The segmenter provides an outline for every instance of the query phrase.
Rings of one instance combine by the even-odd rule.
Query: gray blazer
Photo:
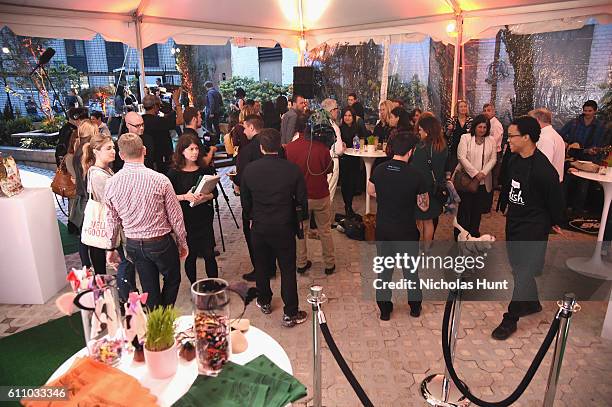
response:
[[[290,109],[281,117],[281,144],[287,144],[291,142],[293,137],[295,133],[295,128],[297,117],[297,113],[295,109]]]

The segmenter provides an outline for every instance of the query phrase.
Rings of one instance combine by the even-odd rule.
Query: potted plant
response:
[[[151,377],[158,379],[163,379],[171,376],[175,374],[178,366],[178,357],[174,331],[174,323],[178,316],[177,312],[173,306],[167,307],[158,307],[148,314],[146,339],[144,349],[146,363]]]
[[[367,143],[367,152],[368,152],[372,153],[376,151],[377,145],[376,137],[372,135],[367,138],[368,145]]]

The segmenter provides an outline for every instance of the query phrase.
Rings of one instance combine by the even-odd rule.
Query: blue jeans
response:
[[[119,254],[121,261],[118,267],[117,272],[117,283],[121,302],[127,302],[130,292],[137,291],[135,276],[135,270],[134,266],[125,256],[123,245],[121,245],[117,250]]]
[[[181,279],[180,272],[180,263],[178,249],[176,243],[170,235],[166,235],[162,239],[155,241],[144,241],[129,239],[128,237],[126,246],[128,258],[132,261],[139,276],[142,291],[148,293],[147,306],[151,310],[158,306],[163,306],[174,305],[177,297]],[[160,291],[159,274],[163,275],[163,286]]]

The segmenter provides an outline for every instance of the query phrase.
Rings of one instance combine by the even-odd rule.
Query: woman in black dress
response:
[[[191,134],[185,134],[178,139],[173,159],[173,167],[169,171],[167,175],[173,186],[182,209],[187,236],[187,241],[189,253],[185,261],[185,273],[192,284],[197,280],[196,271],[196,257],[204,257],[206,273],[209,278],[218,278],[218,268],[214,253],[215,237],[213,227],[214,212],[212,201],[218,194],[216,187],[212,194],[194,194],[190,191],[196,184],[200,176],[214,174],[214,170],[210,165],[212,154],[209,149],[203,146],[198,137]],[[195,203],[192,208],[189,203]]]
[[[355,216],[352,206],[353,198],[358,188],[358,184],[360,181],[360,158],[356,156],[352,156],[344,153],[340,158],[340,177],[341,189],[345,207],[345,213],[347,217],[351,218]],[[342,112],[342,123],[340,127],[342,140],[346,146],[352,146],[355,135],[360,139],[365,139],[368,135],[364,127],[357,125],[357,117],[354,111],[351,107],[345,107]]]
[[[469,110],[467,102],[463,100],[458,100],[456,107],[456,114],[446,121],[446,135],[448,143],[448,148],[449,154],[446,167],[447,172],[452,173],[457,166],[458,162],[457,153],[458,148],[462,135],[466,133],[470,133],[473,118],[469,114]]]

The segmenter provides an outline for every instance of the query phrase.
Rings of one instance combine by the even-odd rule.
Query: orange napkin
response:
[[[62,406],[109,406],[144,407],[157,406],[156,397],[152,395],[148,389],[144,387],[133,377],[115,368],[87,357],[77,359],[68,372],[47,386],[64,386],[68,387],[69,401],[30,401],[22,400],[22,404],[29,407],[48,406],[58,407]]]

